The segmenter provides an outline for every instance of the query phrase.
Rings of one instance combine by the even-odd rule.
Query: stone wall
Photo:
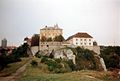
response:
[[[50,51],[59,49],[64,47],[66,46],[62,46],[62,42],[40,42],[39,49],[39,50],[43,50],[41,51],[45,50],[49,50]]]
[[[32,46],[31,49],[33,56],[38,52],[39,48],[39,46]]]

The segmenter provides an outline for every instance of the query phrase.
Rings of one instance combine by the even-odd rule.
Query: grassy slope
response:
[[[66,73],[54,74],[49,72],[46,65],[42,64],[39,64],[38,67],[31,67],[31,65],[28,66],[23,76],[17,81],[117,81],[119,80],[112,79],[110,78],[109,73],[110,72],[105,73],[107,72],[102,72],[94,71],[84,70],[77,72]],[[38,58],[37,60],[39,62],[40,62]]]
[[[7,66],[4,70],[0,71],[0,76],[7,76],[13,73],[22,66],[28,61],[28,58],[22,58],[22,61],[8,64],[8,68]]]

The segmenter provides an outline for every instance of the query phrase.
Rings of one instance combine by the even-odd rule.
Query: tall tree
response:
[[[52,38],[50,36],[47,40],[47,42],[51,42],[52,40]]]
[[[42,36],[40,40],[42,42],[46,42],[47,40],[48,39],[44,36]]]
[[[63,36],[61,35],[57,36],[54,38],[54,41],[59,42],[63,42],[65,40]]]

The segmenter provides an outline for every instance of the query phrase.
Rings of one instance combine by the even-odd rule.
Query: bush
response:
[[[62,59],[58,59],[60,58],[54,60],[58,63],[59,63],[63,60]]]
[[[38,66],[38,62],[34,60],[32,60],[31,63],[32,66],[34,67]]]
[[[41,58],[42,57],[41,53],[40,55],[38,51],[35,55],[37,58]]]
[[[76,68],[75,65],[72,60],[68,60],[67,63],[73,72],[74,70],[75,72]]]
[[[75,48],[77,52],[76,59],[76,66],[72,66],[70,63],[70,68],[71,66],[72,70],[77,70],[88,69],[92,70],[90,69],[95,70],[96,68],[96,60],[94,56],[96,54],[94,52],[87,49],[82,48],[78,47]],[[73,68],[76,67],[75,69]]]
[[[101,46],[101,57],[104,59],[107,69],[114,68],[118,68],[119,70],[120,66],[120,46]]]
[[[48,61],[48,58],[44,56],[41,58],[41,63],[46,63],[44,62]]]
[[[62,65],[65,65],[61,68],[60,69],[60,73],[72,72],[70,71],[72,71],[68,64],[65,62],[63,62]]]
[[[69,62],[66,61],[61,59],[52,59],[47,57],[42,57],[42,59],[41,59],[41,63],[43,63],[46,64],[48,66],[48,70],[54,73],[65,73],[65,72],[71,72],[72,70],[71,67],[73,66],[71,65],[71,67],[70,67]],[[72,64],[72,63],[71,63]]]

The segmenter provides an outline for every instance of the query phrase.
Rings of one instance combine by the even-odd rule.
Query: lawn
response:
[[[111,72],[102,72],[90,70],[72,71],[74,72],[64,73],[59,73],[57,74],[49,72],[46,65],[39,63],[38,67],[33,67],[29,64],[26,69],[26,70],[22,76],[18,81],[118,81],[120,80],[111,78],[110,73]],[[36,60],[39,62],[39,59]]]
[[[8,64],[6,68],[5,68],[1,71],[0,72],[0,77],[3,76],[8,76],[13,73],[16,72],[17,68],[18,69],[26,63],[29,59],[30,58],[21,58],[22,61]]]

